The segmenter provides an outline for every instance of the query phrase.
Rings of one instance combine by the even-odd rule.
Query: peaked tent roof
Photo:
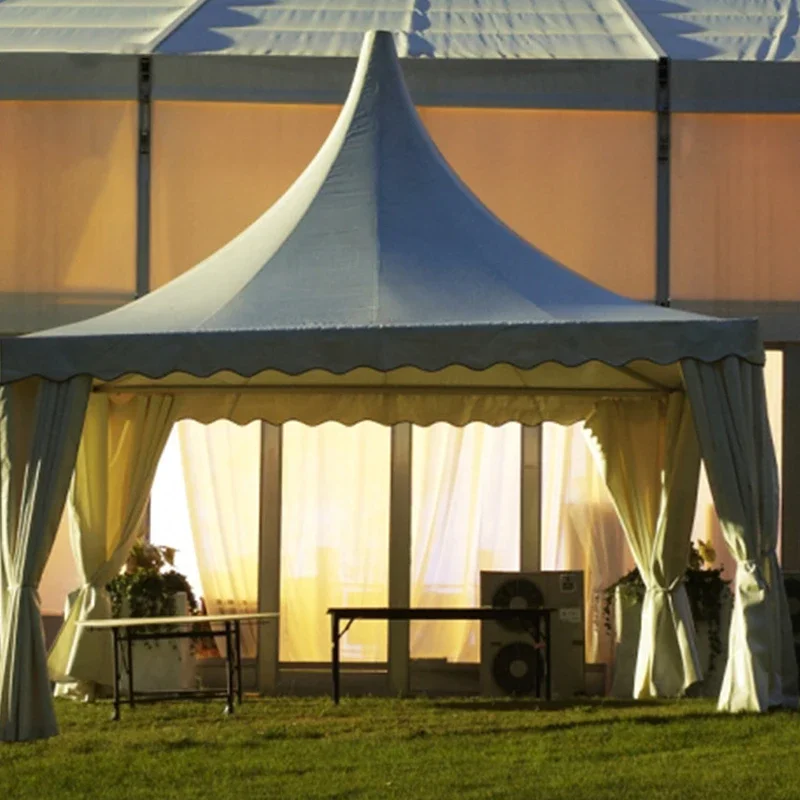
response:
[[[317,368],[340,374],[362,366],[385,371],[408,365],[432,371],[456,364],[479,370],[504,362],[525,370],[551,360],[570,366],[596,360],[619,366],[641,358],[667,365],[689,357],[711,362],[733,354],[759,363],[763,356],[756,321],[719,320],[628,300],[587,281],[524,242],[483,207],[447,165],[427,135],[406,90],[390,34],[367,34],[348,99],[329,137],[304,173],[271,209],[221,250],[170,284],[118,310],[73,325],[0,342],[0,382],[37,375],[60,381],[82,373],[106,380],[132,373],[158,378],[177,371],[204,377],[226,369],[247,377],[269,368],[293,375]]]

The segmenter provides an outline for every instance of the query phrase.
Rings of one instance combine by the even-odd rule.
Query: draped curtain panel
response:
[[[200,585],[199,590],[205,601],[208,613],[251,613],[258,610],[259,519],[261,423],[256,421],[242,428],[224,419],[206,426],[192,421],[178,422],[178,430],[190,523]],[[253,658],[256,654],[257,629],[245,623],[242,627],[242,655]],[[216,642],[221,654],[226,653],[224,637],[217,637]]]
[[[586,657],[588,662],[612,664],[614,655],[612,639],[605,630],[602,612],[604,590],[635,566],[611,497],[584,438],[582,423],[566,427],[545,422],[542,433],[542,570],[579,570],[584,573],[586,590],[585,607],[585,625]]]
[[[49,686],[43,633],[37,589],[56,534],[78,449],[90,387],[90,379],[79,377],[63,383],[32,379],[0,387],[0,578],[0,740],[15,741],[50,737],[58,732]]]
[[[140,525],[160,456],[174,420],[174,398],[168,394],[111,396],[95,393],[90,399],[69,498],[72,549],[83,581],[74,597],[68,615],[50,652],[48,666],[52,680],[79,684],[70,688],[80,694],[92,694],[92,684],[111,685],[112,675],[110,639],[104,631],[85,631],[77,625],[80,620],[110,618],[112,601],[104,586],[120,571],[140,531]]]
[[[599,402],[595,412],[585,423],[594,452],[625,530],[629,545],[646,586],[633,695],[638,698],[676,696],[702,677],[688,596],[682,579],[687,566],[691,528],[696,502],[700,457],[688,399],[682,393],[674,393],[667,398],[634,401],[608,400]]]
[[[693,540],[711,541],[717,555],[717,565],[723,567],[723,577],[727,580],[735,580],[736,560],[729,557],[729,552],[715,506],[705,467],[701,464],[701,475],[698,493],[698,502],[692,536]],[[776,350],[767,350],[764,374],[768,415],[779,473],[782,467],[783,411],[783,352]],[[779,523],[777,553],[781,553],[781,527]]]
[[[284,425],[281,552],[280,659],[286,662],[322,662],[330,660],[330,626],[326,611],[330,606],[386,606],[388,602],[388,582],[390,455],[390,429],[369,421],[348,428],[338,423],[325,423],[314,428],[294,422]],[[387,658],[387,624],[379,622],[360,621],[342,638],[342,657],[352,661],[379,662]]]
[[[441,422],[428,428],[414,427],[412,444],[412,552],[411,605],[426,607],[471,607],[480,605],[479,578],[481,570],[518,570],[520,563],[521,432],[518,424],[512,423],[496,428],[476,422],[460,429]],[[477,662],[479,658],[479,624],[466,621],[428,621],[412,623],[410,629],[410,652],[412,658],[444,658],[456,662]]]
[[[775,549],[777,543],[778,499],[777,465],[768,420],[762,369],[733,357],[714,364],[707,364],[691,360],[683,362],[684,379],[693,408],[699,438],[711,488],[725,539],[737,563],[734,603],[729,640],[729,655],[719,700],[720,711],[763,711],[775,705],[797,706],[798,682],[786,595]]]

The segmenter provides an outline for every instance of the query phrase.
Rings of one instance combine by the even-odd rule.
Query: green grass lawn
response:
[[[0,800],[63,798],[133,799],[206,798],[216,800],[262,798],[533,798],[733,798],[744,792],[751,798],[800,798],[800,714],[782,712],[758,716],[717,715],[709,701],[688,701],[645,704],[593,702],[561,709],[510,701],[345,699],[337,709],[327,698],[248,699],[234,717],[222,716],[220,702],[189,702],[124,709],[121,723],[110,722],[110,704],[81,705],[59,700],[57,708],[62,734],[50,741],[0,746]]]

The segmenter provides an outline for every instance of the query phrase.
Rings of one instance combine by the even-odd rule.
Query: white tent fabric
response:
[[[797,706],[797,666],[793,656],[786,595],[775,552],[778,510],[777,471],[768,420],[762,371],[732,357],[714,365],[685,361],[683,367],[688,394],[692,404],[699,439],[718,513],[726,541],[737,562],[736,580],[727,665],[719,701],[720,709],[731,711],[764,710],[772,705]]]
[[[653,45],[673,58],[684,60],[718,59],[759,61],[798,60],[797,43],[790,20],[797,11],[797,0],[781,0],[769,6],[744,0],[690,0],[677,6],[650,0],[629,0],[625,5],[608,0],[565,0],[544,10],[533,0],[485,0],[460,6],[438,0],[423,4],[409,0],[351,0],[347,3],[304,0],[232,4],[224,0],[140,0],[135,5],[86,0],[65,0],[56,4],[39,0],[8,0],[0,5],[0,50],[21,51],[117,53],[150,52],[197,54],[324,56],[357,56],[363,33],[374,28],[396,30],[400,55],[443,58],[640,59],[653,57]]]
[[[480,570],[510,571],[518,570],[520,565],[520,476],[521,434],[519,426],[513,423],[495,428],[480,424],[457,427],[441,423],[425,428],[414,426],[412,439],[411,562],[411,607],[467,607],[480,605]],[[455,662],[477,662],[480,657],[478,625],[467,621],[432,621],[410,624],[410,654],[413,659],[445,658]]]
[[[258,610],[259,507],[261,426],[256,422],[242,428],[221,420],[207,427],[188,420],[178,423],[178,429],[186,497],[200,583],[199,589],[209,614],[254,612]],[[257,645],[257,631],[249,624],[241,628],[243,657],[254,657]],[[227,654],[225,636],[216,636],[216,645],[221,655]]]
[[[89,379],[77,378],[64,384],[35,379],[0,388],[0,605],[0,741],[16,741],[50,737],[58,732],[50,693],[37,588],[56,534],[77,450],[90,387]]]
[[[322,0],[249,0],[235,5],[225,0],[144,0],[130,5],[98,0],[6,0],[0,4],[0,61],[3,67],[0,99],[137,98],[137,56],[151,56],[157,66],[150,79],[154,96],[161,99],[297,102],[340,102],[364,33],[377,28],[394,30],[398,52],[411,63],[415,97],[422,102],[441,105],[602,109],[654,111],[658,108],[657,62],[672,60],[671,104],[674,111],[794,111],[798,52],[796,26],[798,0],[779,0],[769,5],[741,0],[690,0],[679,5],[650,0],[562,0],[544,8],[535,0],[478,0],[464,5],[445,0],[355,0],[345,3]]]
[[[633,695],[640,698],[679,695],[702,677],[688,597],[682,578],[687,566],[690,536],[696,501],[700,456],[688,401],[683,395],[674,394],[666,401],[602,401],[585,424],[597,459],[625,530],[627,539],[646,587]]]
[[[173,30],[203,3],[196,0],[138,0],[134,3],[117,3],[100,0],[74,0],[55,4],[40,0],[13,0],[0,3],[0,51],[49,52],[55,51],[77,53],[85,52],[120,53],[150,52]]]

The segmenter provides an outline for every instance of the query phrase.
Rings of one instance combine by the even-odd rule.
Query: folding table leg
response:
[[[113,669],[114,673],[113,688],[113,697],[114,711],[112,717],[112,721],[119,721],[120,717],[120,676],[119,653],[119,629],[115,627],[112,629],[113,645]]]
[[[242,704],[243,696],[242,673],[241,637],[241,625],[238,619],[233,622],[234,624],[236,659],[236,675],[237,701],[240,706]]]
[[[127,627],[125,633],[126,639],[128,666],[128,682],[129,704],[130,708],[134,708],[135,703],[134,696],[134,676],[133,653],[132,629]]]
[[[225,625],[226,651],[226,661],[227,665],[226,676],[227,700],[225,711],[226,714],[234,714],[234,648],[231,623],[226,620]]]
[[[339,623],[339,616],[334,612],[331,616],[332,655],[332,671],[333,693],[333,700],[335,704],[339,704],[340,694],[340,676],[339,672],[340,650]]]
[[[544,615],[545,623],[545,631],[546,639],[545,648],[546,670],[546,682],[545,684],[546,698],[549,702],[552,698],[552,681],[551,658],[551,623],[550,612],[546,611]]]

